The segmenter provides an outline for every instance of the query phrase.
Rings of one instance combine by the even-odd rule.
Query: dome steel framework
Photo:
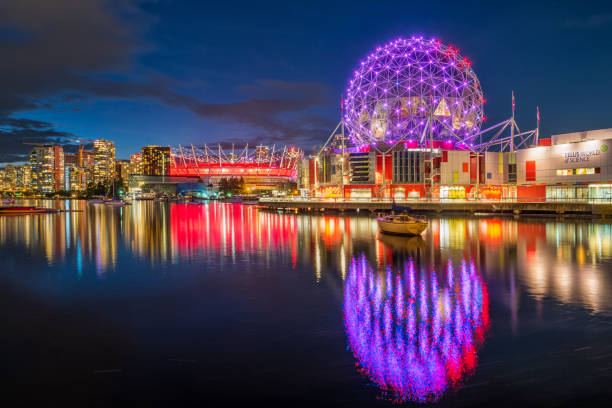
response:
[[[380,142],[391,143],[407,140],[412,140],[423,146],[428,139],[461,141],[468,144],[478,135],[484,118],[483,109],[484,99],[479,81],[468,59],[461,56],[455,47],[442,44],[439,40],[413,37],[409,39],[401,38],[379,47],[361,62],[349,84],[345,103],[344,119],[353,143],[357,145],[368,145]]]

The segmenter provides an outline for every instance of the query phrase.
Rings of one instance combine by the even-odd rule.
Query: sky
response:
[[[416,35],[435,38],[458,47],[462,55],[470,57],[487,101],[484,108],[489,125],[511,116],[511,92],[516,93],[516,120],[521,129],[534,129],[537,105],[541,112],[541,138],[560,133],[612,127],[612,2],[570,1],[454,2],[434,1],[285,1],[73,0],[0,0],[0,164],[27,160],[31,142],[70,143],[99,138],[114,140],[120,160],[150,144],[166,145],[215,143],[296,145],[308,152],[316,145],[323,144],[340,119],[340,99],[356,66],[372,49],[394,39]]]

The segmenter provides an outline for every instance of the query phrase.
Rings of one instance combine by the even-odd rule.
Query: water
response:
[[[122,208],[89,205],[81,201],[48,201],[47,205],[84,211],[30,216],[0,216],[0,322],[3,398],[42,403],[73,402],[96,406],[135,402],[162,405],[245,405],[263,401],[270,405],[394,406],[398,404],[428,406],[608,406],[612,391],[612,224],[603,221],[524,218],[432,218],[422,239],[379,235],[374,219],[363,216],[317,216],[273,213],[238,204],[211,203],[206,205],[142,202]]]

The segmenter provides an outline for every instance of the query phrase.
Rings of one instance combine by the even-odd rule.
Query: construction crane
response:
[[[78,149],[78,165],[82,167],[83,165],[83,156],[84,144],[82,144],[82,140],[88,143],[92,143],[96,140],[94,139],[84,139],[79,137],[78,139],[71,139],[67,140],[67,142],[74,143],[78,143],[79,148]]]

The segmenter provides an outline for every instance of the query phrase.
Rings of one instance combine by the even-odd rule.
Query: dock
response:
[[[480,200],[476,201],[464,200],[407,200],[403,201],[379,200],[312,199],[297,198],[262,198],[259,202],[260,207],[275,210],[285,210],[301,212],[367,212],[371,213],[390,212],[394,203],[418,213],[468,213],[473,214],[480,213],[519,214],[582,215],[606,218],[612,216],[612,202],[566,201],[545,202],[529,201],[492,201]]]

